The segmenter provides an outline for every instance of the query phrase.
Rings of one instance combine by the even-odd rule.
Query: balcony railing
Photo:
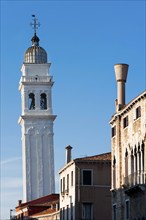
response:
[[[140,184],[146,184],[146,171],[138,171],[136,172],[131,174],[124,178],[124,184],[126,187],[130,187]]]
[[[21,78],[21,82],[52,82],[53,77],[51,76],[39,76],[35,75],[37,76],[22,76]]]
[[[67,196],[69,193],[69,189],[66,189],[62,191],[61,194],[63,197],[66,193]]]
[[[69,189],[66,189],[65,192],[65,194],[69,194]]]
[[[61,196],[64,196],[65,195],[65,191],[62,191],[61,194]]]

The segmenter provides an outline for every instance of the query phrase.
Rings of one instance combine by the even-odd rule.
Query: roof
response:
[[[80,158],[75,159],[76,162],[85,161],[111,161],[111,152],[107,152],[109,153],[105,153],[97,155],[91,156]]]
[[[141,99],[146,98],[146,91],[145,89],[142,93],[133,99],[127,104],[119,111],[114,113],[114,115],[112,115],[112,117],[110,121],[111,125],[112,123],[118,115],[121,115],[127,113],[127,111],[131,110],[135,103],[136,103],[141,100]]]
[[[37,64],[42,64],[47,63],[47,54],[44,48],[43,48],[39,46],[32,46],[28,48],[25,53],[24,58],[24,63]]]
[[[33,217],[42,216],[48,215],[54,213],[59,212],[55,210],[57,209],[53,209],[49,208],[47,209],[43,210],[45,211],[38,212],[30,216],[32,217],[33,215]]]
[[[69,162],[70,163],[65,164],[65,165],[61,170],[60,168],[59,174],[60,174],[69,167],[73,164],[77,162],[94,162],[109,161],[110,163],[111,159],[111,152],[106,153],[100,154],[98,155],[90,156],[79,158],[74,159]]]
[[[49,194],[49,195],[33,200],[29,201],[25,203],[20,203],[22,204],[18,207],[33,206],[37,206],[46,205],[46,206],[50,204],[51,203],[52,203],[57,200],[59,200],[59,194]]]

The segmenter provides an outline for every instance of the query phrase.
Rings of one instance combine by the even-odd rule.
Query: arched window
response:
[[[134,157],[133,150],[132,148],[131,155],[131,174],[134,175]]]
[[[29,106],[29,110],[34,110],[35,108],[35,97],[34,93],[30,93],[29,96],[28,104]]]
[[[43,92],[40,96],[40,109],[43,110],[47,109],[47,100],[45,92],[44,94]]]
[[[116,159],[114,155],[113,164],[113,189],[117,188],[116,187]]]
[[[126,147],[125,158],[125,178],[126,176],[128,180],[128,152]]]

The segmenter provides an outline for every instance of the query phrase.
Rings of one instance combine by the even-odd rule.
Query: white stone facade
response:
[[[59,171],[60,177],[60,219],[64,219],[65,220],[69,219],[71,220],[75,220],[75,165],[74,161],[71,161],[63,167],[63,169]]]

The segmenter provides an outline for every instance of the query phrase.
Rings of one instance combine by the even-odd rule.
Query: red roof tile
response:
[[[48,209],[47,209],[41,212],[36,213],[30,216],[40,216],[54,213],[56,212],[56,209],[52,209],[50,208]]]
[[[53,202],[54,201],[59,200],[59,194],[50,194],[48,195],[43,197],[33,200],[30,201],[25,203],[21,203],[20,207],[30,206],[35,205],[40,205],[38,206],[45,205],[46,205]]]
[[[111,161],[111,152],[107,153],[106,153],[98,155],[91,156],[80,158],[75,159],[76,162],[85,161]]]

